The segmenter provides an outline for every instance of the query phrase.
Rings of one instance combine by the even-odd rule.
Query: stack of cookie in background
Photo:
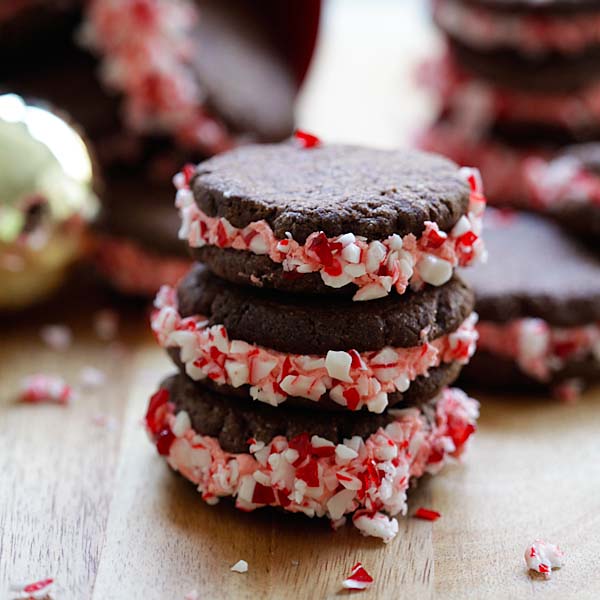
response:
[[[417,152],[373,150],[359,147],[323,145],[313,136],[298,132],[294,141],[277,145],[247,146],[188,167],[175,177],[181,221],[180,235],[199,261],[176,288],[164,286],[156,298],[151,327],[160,345],[166,349],[180,371],[163,382],[150,401],[146,417],[148,433],[171,467],[195,484],[205,501],[213,505],[222,497],[234,497],[237,508],[248,511],[268,505],[314,517],[328,517],[337,528],[349,515],[360,532],[390,541],[399,530],[395,515],[407,513],[406,496],[411,480],[439,470],[451,457],[459,457],[474,430],[479,405],[458,389],[448,387],[476,349],[474,296],[454,270],[478,261],[485,252],[479,233],[485,204],[477,172],[460,169],[447,159]]]
[[[433,19],[445,37],[445,54],[426,65],[422,75],[441,105],[437,120],[419,139],[420,146],[481,170],[490,204],[538,212],[545,218],[513,212],[488,212],[485,225],[489,229],[490,262],[464,274],[476,293],[476,310],[479,314],[480,353],[464,372],[462,383],[496,391],[550,391],[562,398],[573,400],[588,385],[600,379],[600,265],[594,253],[600,250],[600,143],[600,67],[600,8],[596,2],[555,0],[433,0]],[[554,219],[573,239],[546,218]]]
[[[445,56],[429,67],[425,76],[438,98],[441,107],[438,120],[420,139],[423,148],[442,153],[462,164],[477,166],[481,171],[490,203],[533,209],[549,213],[582,235],[598,238],[600,234],[600,179],[598,165],[600,130],[600,7],[597,2],[560,0],[433,0],[433,17],[447,40]],[[592,144],[577,148],[569,147],[584,142]]]

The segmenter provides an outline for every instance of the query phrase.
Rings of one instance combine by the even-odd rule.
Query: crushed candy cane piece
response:
[[[244,560],[240,560],[234,564],[230,569],[231,571],[239,573],[246,573],[248,570],[248,563]]]
[[[316,136],[305,131],[297,129],[294,133],[294,138],[298,141],[302,148],[309,149],[320,145],[321,143],[320,139]]]
[[[197,590],[194,589],[189,592],[184,596],[184,600],[200,600],[200,596]]]
[[[21,583],[11,584],[10,591],[18,595],[13,596],[14,600],[22,599],[23,600],[40,600],[44,598],[47,598],[54,585],[54,578],[47,578],[45,579],[30,583]]]
[[[22,383],[21,392],[19,400],[24,403],[39,403],[46,402],[67,405],[73,398],[73,389],[59,376],[43,374],[42,373],[25,377]]]
[[[373,584],[374,580],[373,579],[364,568],[360,562],[357,562],[353,567],[350,576],[342,582],[342,586],[346,589],[358,590],[362,590],[366,589]]]
[[[441,515],[439,512],[421,507],[414,513],[414,517],[420,519],[432,521],[435,521],[441,517]]]
[[[525,550],[525,561],[529,570],[532,570],[542,574],[545,579],[550,579],[552,570],[557,569],[562,567],[564,563],[564,553],[557,545],[537,539]]]
[[[72,331],[67,325],[52,324],[54,325],[47,325],[41,328],[40,333],[41,338],[45,344],[54,350],[59,351],[65,351],[72,345]]]
[[[94,367],[90,366],[82,367],[82,369],[79,376],[79,380],[82,386],[87,389],[99,387],[103,385],[106,380],[106,376],[104,372]]]
[[[94,330],[98,338],[103,341],[113,341],[117,335],[119,324],[119,316],[114,310],[108,309],[104,309],[95,313],[93,321]]]

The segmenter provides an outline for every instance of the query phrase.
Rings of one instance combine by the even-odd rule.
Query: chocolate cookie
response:
[[[325,301],[316,297],[305,298],[224,284],[198,265],[183,280],[178,290],[164,288],[157,297],[151,325],[159,342],[188,376],[223,392],[276,405],[282,403],[310,405],[320,408],[358,410],[364,407],[373,412],[382,412],[386,406],[410,399],[420,403],[430,398],[455,379],[462,365],[469,359],[475,347],[474,318],[471,314],[473,299],[468,289],[457,277],[439,288],[429,287],[418,293],[410,292],[400,297],[390,297],[367,303],[353,303],[350,299]]]
[[[527,173],[533,197],[534,205],[541,210],[554,216],[558,222],[565,225],[574,232],[589,239],[598,251],[600,246],[600,143],[591,143],[565,148],[553,161],[534,160],[529,162]]]
[[[397,521],[389,517],[406,512],[406,492],[411,481],[428,472],[435,473],[451,457],[460,456],[475,427],[479,405],[458,390],[447,389],[423,409],[388,412],[381,416],[330,415],[328,419],[314,419],[311,412],[287,408],[245,407],[199,386],[181,374],[166,380],[159,391],[151,398],[146,416],[146,427],[160,455],[165,457],[170,467],[192,482],[208,503],[214,504],[222,497],[234,497],[237,508],[248,511],[264,506],[275,506],[292,513],[301,512],[310,517],[327,517],[339,526],[341,517],[352,514],[353,524],[366,535],[372,535],[390,541],[398,531]]]
[[[460,171],[456,165],[442,158],[417,152],[378,150],[358,147],[317,144],[310,148],[291,142],[279,145],[249,146],[220,155],[178,175],[176,182],[179,188],[177,201],[183,221],[180,236],[188,241],[195,257],[207,264],[211,270],[232,281],[291,291],[318,292],[343,289],[355,293],[355,300],[364,300],[385,296],[394,288],[402,294],[410,282],[418,288],[424,283],[441,285],[450,279],[455,265],[473,262],[482,253],[482,244],[478,237],[480,216],[485,203],[475,173]],[[315,285],[317,274],[324,285]]]
[[[481,358],[469,366],[465,377],[488,382],[492,388],[499,378],[489,374],[491,361],[485,355],[492,355],[504,363],[511,362],[521,371],[520,378],[509,376],[515,370],[497,369],[506,375],[502,377],[506,385],[522,381],[524,377],[545,386],[575,378],[584,382],[595,380],[600,372],[598,349],[600,345],[600,261],[574,240],[562,233],[558,226],[538,216],[516,213],[490,213],[485,222],[490,258],[488,265],[463,274],[476,293],[476,310],[481,318],[477,326],[479,334],[478,348],[483,352]]]

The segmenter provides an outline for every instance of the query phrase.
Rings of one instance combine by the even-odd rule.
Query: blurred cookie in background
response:
[[[600,7],[597,2],[557,0],[538,2],[531,0],[433,0],[433,18],[446,40],[445,54],[428,65],[421,76],[440,102],[437,121],[420,137],[419,146],[445,154],[462,164],[474,165],[481,170],[491,204],[540,210],[544,209],[530,183],[529,159],[551,160],[563,152],[565,146],[600,139]],[[565,222],[570,225],[570,218],[565,215]]]
[[[490,259],[488,263],[464,271],[462,275],[475,291],[479,333],[478,350],[470,363],[463,371],[464,384],[484,389],[502,391],[551,390],[563,397],[572,398],[589,384],[600,380],[600,261],[584,247],[561,231],[557,225],[541,217],[524,213],[490,210],[484,220],[485,237]]]
[[[531,189],[531,193],[536,205],[542,210],[552,215],[560,222],[565,224],[576,233],[588,238],[595,250],[600,251],[600,142],[566,147],[557,158],[551,161],[535,158],[530,159],[525,165],[527,181]]]

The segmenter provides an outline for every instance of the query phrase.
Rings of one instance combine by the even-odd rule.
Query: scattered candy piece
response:
[[[420,519],[432,521],[435,521],[441,517],[441,515],[439,512],[421,507],[414,513],[414,517]]]
[[[296,140],[300,143],[301,147],[307,149],[312,148],[317,146],[321,143],[319,138],[314,135],[304,131],[298,129],[294,132],[294,136]]]
[[[299,566],[299,561],[297,560],[292,560],[291,563],[292,566],[295,567]]]
[[[106,376],[104,372],[94,367],[90,366],[85,366],[81,371],[79,376],[79,380],[82,386],[87,389],[99,387],[104,384],[106,380]]]
[[[346,589],[359,590],[363,590],[369,587],[374,582],[373,578],[369,575],[360,562],[357,562],[354,566],[349,577],[342,582],[342,586]]]
[[[73,397],[73,393],[72,389],[61,377],[52,375],[42,374],[36,374],[31,376],[25,377],[22,383],[21,393],[19,398],[21,402],[28,403],[36,403],[47,402],[65,405],[69,403]]]
[[[248,563],[244,560],[240,560],[234,564],[231,568],[230,570],[234,572],[240,573],[244,573],[248,571]]]
[[[97,337],[103,341],[112,341],[117,335],[119,323],[119,318],[117,313],[110,309],[103,309],[94,314],[94,329]]]
[[[11,584],[10,591],[18,595],[13,596],[14,600],[22,599],[23,600],[40,600],[47,597],[52,590],[54,582],[53,578],[49,578],[31,583],[25,583]]]
[[[40,336],[44,343],[51,348],[57,351],[64,351],[68,349],[72,342],[72,331],[68,326],[55,324],[56,325],[47,325],[41,328],[40,332]]]
[[[564,562],[564,552],[556,545],[537,539],[525,550],[525,561],[529,570],[532,570],[542,574],[545,579],[550,579],[552,570],[562,567]]]
[[[184,596],[184,600],[200,600],[200,596],[197,590],[194,589],[189,592]]]

